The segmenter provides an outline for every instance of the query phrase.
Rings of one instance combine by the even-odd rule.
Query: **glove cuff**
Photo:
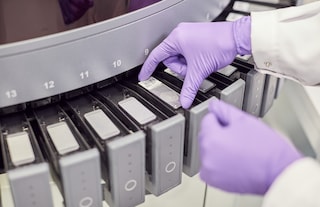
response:
[[[237,53],[241,55],[247,55],[251,54],[251,18],[250,16],[246,16],[234,22],[233,27],[233,34],[236,45]]]

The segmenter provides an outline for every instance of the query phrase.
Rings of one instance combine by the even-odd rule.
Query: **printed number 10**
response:
[[[115,68],[120,67],[122,63],[120,59],[113,62],[113,67]]]

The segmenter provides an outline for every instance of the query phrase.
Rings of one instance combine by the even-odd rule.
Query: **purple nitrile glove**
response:
[[[140,81],[146,80],[151,76],[158,64],[162,61],[170,69],[181,76],[185,77],[180,96],[180,101],[183,108],[189,108],[191,105],[203,80],[212,73],[230,64],[235,58],[237,54],[245,55],[251,53],[251,21],[250,17],[244,17],[239,20],[234,22],[221,22],[199,23],[181,23],[171,32],[169,36],[152,51],[142,67],[138,77]]]
[[[65,24],[70,24],[81,18],[88,9],[93,6],[93,0],[59,0],[59,2],[63,16],[63,17]]]
[[[255,194],[264,195],[278,175],[289,165],[302,157],[302,156],[290,142],[256,118],[230,105],[218,100],[214,100],[209,105],[209,113],[202,119],[199,141],[201,164],[200,175],[201,179],[211,186],[230,192],[245,194]]]

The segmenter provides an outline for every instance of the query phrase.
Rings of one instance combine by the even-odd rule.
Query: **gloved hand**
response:
[[[209,112],[202,121],[199,138],[199,142],[201,162],[200,177],[204,181],[209,185],[229,192],[248,194],[255,194],[264,195],[278,175],[290,164],[302,157],[301,155],[290,142],[256,118],[232,106],[217,100],[213,100],[209,105]]]
[[[93,6],[93,0],[59,0],[59,2],[63,16],[63,17],[65,24],[70,24],[82,17],[85,12],[91,7]]]
[[[250,17],[244,17],[239,20],[234,22],[194,23],[182,23],[170,33],[170,35],[151,52],[144,64],[139,74],[139,80],[142,81],[148,79],[154,71],[158,64],[162,61],[169,68],[179,75],[185,77],[180,96],[180,101],[183,108],[189,108],[191,105],[203,80],[213,72],[228,65],[233,61],[237,54],[245,55],[251,53],[251,41],[250,37],[251,31],[251,21]]]

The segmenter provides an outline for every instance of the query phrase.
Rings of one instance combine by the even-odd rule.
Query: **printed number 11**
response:
[[[86,72],[81,72],[80,74],[80,78],[83,79],[90,77],[89,76],[89,71],[84,71]]]

